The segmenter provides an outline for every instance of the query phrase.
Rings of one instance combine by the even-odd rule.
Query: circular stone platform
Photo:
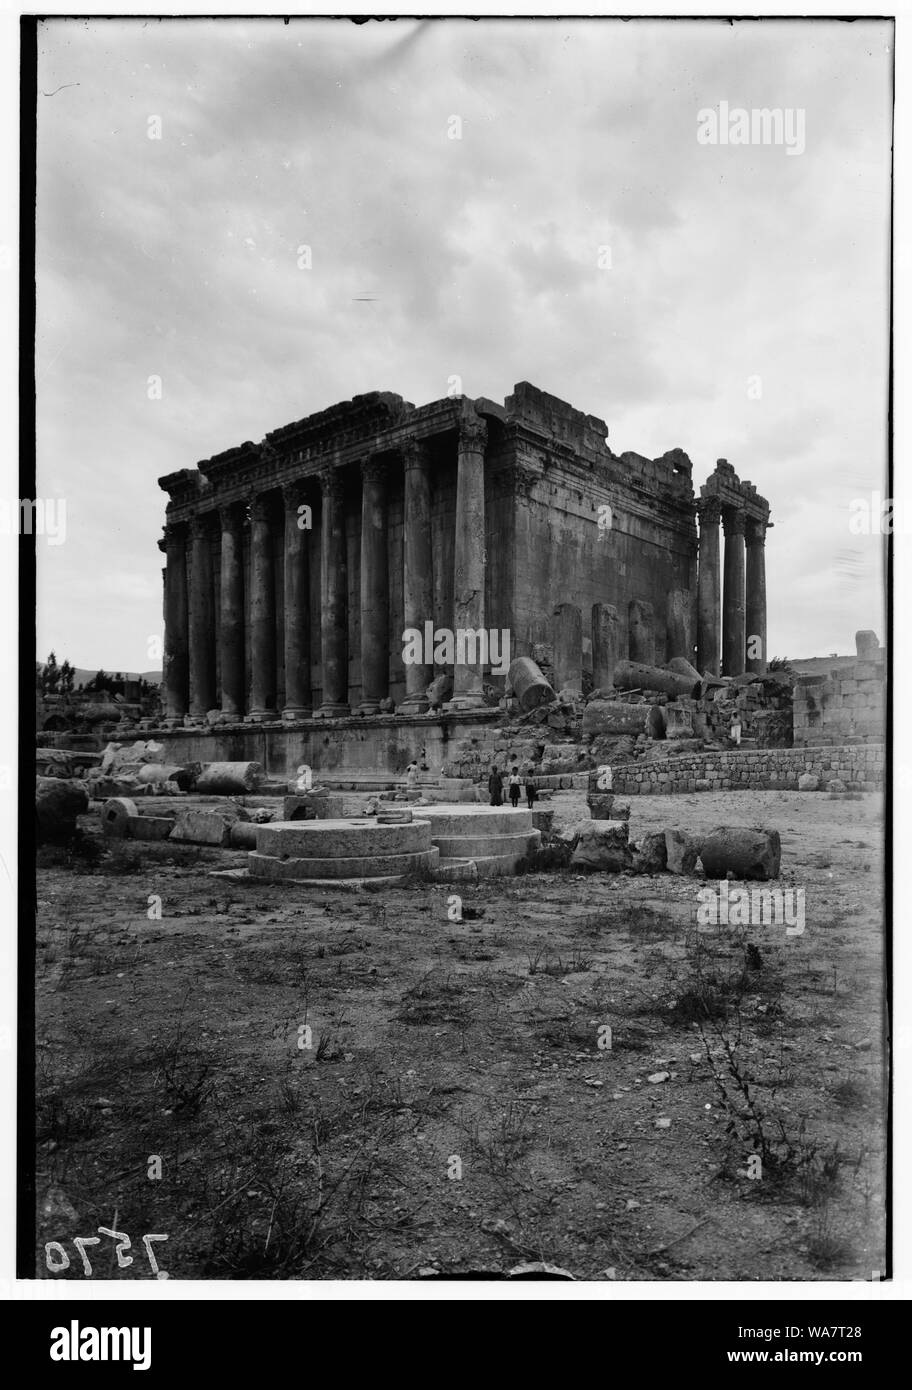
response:
[[[532,812],[526,809],[458,804],[439,804],[420,808],[420,817],[430,823],[431,839],[440,852],[439,876],[445,877],[449,869],[457,870],[458,865],[471,861],[478,877],[515,874],[517,863],[540,847],[541,833],[534,828]]]
[[[436,869],[440,853],[431,841],[430,823],[424,819],[395,824],[382,824],[373,819],[337,819],[316,821],[274,822],[257,827],[256,849],[247,856],[251,876],[269,880],[310,882],[373,881],[399,882],[418,871]]]

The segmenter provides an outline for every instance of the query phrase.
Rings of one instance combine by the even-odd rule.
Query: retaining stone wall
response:
[[[849,790],[869,790],[883,787],[885,761],[883,744],[855,744],[846,746],[779,749],[751,749],[711,752],[613,767],[612,791],[620,795],[677,793],[726,789],[797,789],[799,777],[807,771],[821,778],[823,784],[832,779],[841,779]]]

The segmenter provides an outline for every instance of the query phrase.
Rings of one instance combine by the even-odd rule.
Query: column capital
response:
[[[375,456],[371,456],[361,461],[360,467],[362,480],[367,483],[385,483],[388,476],[387,463]]]
[[[250,495],[248,501],[250,518],[251,522],[270,522],[272,518],[272,509],[268,496],[264,493]]]
[[[768,526],[768,522],[760,518],[748,517],[745,522],[745,532],[747,544],[765,546],[765,536]]]
[[[192,539],[208,539],[212,534],[212,519],[215,514],[212,512],[202,512],[193,516],[190,523],[190,531]]]
[[[715,494],[706,497],[702,497],[697,500],[697,512],[702,525],[717,525],[721,519],[722,507],[720,499]]]
[[[746,515],[741,508],[725,506],[722,510],[722,518],[723,532],[726,537],[744,535],[746,520]]]
[[[163,537],[158,541],[159,549],[164,550],[169,547],[185,543],[188,529],[185,522],[166,522],[163,528]]]
[[[281,493],[285,510],[295,512],[300,505],[306,502],[309,494],[309,479],[298,478],[285,483],[281,487]]]
[[[222,532],[239,530],[245,522],[245,504],[239,501],[221,504],[218,509],[218,515]]]
[[[429,459],[429,453],[425,441],[410,436],[399,447],[399,453],[403,467],[405,473],[414,469],[426,469]]]
[[[334,466],[329,466],[320,471],[318,475],[319,485],[323,498],[337,503],[341,502],[343,494],[343,482],[341,470]]]
[[[458,426],[459,432],[459,450],[478,451],[483,451],[487,442],[488,434],[487,426],[483,419],[473,412],[467,412],[460,417]]]

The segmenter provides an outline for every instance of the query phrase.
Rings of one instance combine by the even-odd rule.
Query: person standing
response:
[[[488,787],[491,806],[501,806],[503,803],[503,782],[501,774],[496,765],[493,765],[488,781]]]
[[[511,771],[508,782],[509,797],[513,808],[517,809],[521,788],[521,784],[518,767],[514,766]]]
[[[527,802],[527,807],[531,812],[536,798],[536,790],[533,772],[531,768],[527,772],[525,780],[525,790]]]

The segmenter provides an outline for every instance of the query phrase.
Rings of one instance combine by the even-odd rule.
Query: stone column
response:
[[[719,525],[721,510],[718,498],[710,497],[698,502],[698,512],[700,525],[698,563],[698,583],[697,666],[701,672],[717,677],[720,669],[720,596]]]
[[[557,606],[554,610],[552,629],[553,659],[553,687],[559,693],[564,690],[575,695],[582,695],[582,619],[580,609],[573,604],[565,603]]]
[[[328,468],[320,476],[322,499],[321,540],[321,582],[322,704],[315,714],[323,719],[349,715],[348,692],[347,567],[343,479],[339,469]]]
[[[454,562],[454,627],[457,646],[453,680],[453,695],[446,708],[454,711],[484,708],[482,632],[485,624],[484,590],[486,558],[485,545],[484,451],[487,437],[487,426],[471,409],[460,419],[457,465],[457,487]],[[460,632],[470,635],[460,644]]]
[[[312,533],[312,512],[306,501],[307,489],[303,481],[295,481],[283,487],[284,519],[284,634],[285,702],[282,712],[283,719],[293,721],[309,718],[312,712],[310,630],[309,546]]]
[[[243,542],[244,510],[242,504],[235,503],[220,507],[219,514],[221,528],[220,605],[219,622],[221,674],[221,708],[223,716],[239,720],[243,717],[245,704],[245,635]]]
[[[257,722],[276,719],[275,583],[270,504],[265,496],[255,496],[251,503],[250,605],[251,653],[251,706],[247,720]]]
[[[194,518],[191,524],[191,564],[189,610],[189,652],[190,718],[196,721],[204,721],[207,713],[216,706],[215,667],[210,517],[207,513]]]
[[[725,507],[722,514],[724,538],[722,641],[722,674],[732,676],[742,674],[745,668],[745,552],[744,542],[745,514],[739,507]]]
[[[387,473],[386,464],[370,458],[362,463],[362,500],[360,577],[362,697],[358,707],[359,714],[372,715],[380,713],[380,701],[389,695],[389,607]]]
[[[629,660],[640,664],[655,665],[654,609],[652,604],[646,601],[634,600],[629,603],[628,613],[629,629]]]
[[[765,557],[765,535],[768,524],[765,520],[750,518],[746,523],[746,671],[762,674],[767,670],[767,632]]]
[[[692,637],[691,612],[691,599],[688,591],[680,589],[673,589],[668,591],[666,611],[667,652],[666,661],[681,657],[692,663],[694,657]]]
[[[404,491],[403,552],[404,628],[416,629],[423,634],[425,621],[434,622],[430,498],[430,479],[426,447],[419,440],[408,440],[402,448]],[[429,663],[405,664],[406,697],[396,712],[401,715],[412,715],[427,712],[429,705],[425,692],[433,676],[433,665]]]
[[[605,689],[613,686],[613,671],[620,657],[619,645],[620,641],[619,619],[616,607],[609,604],[596,602],[591,608],[591,629],[593,676],[593,689]]]
[[[166,556],[163,671],[166,716],[169,721],[183,721],[188,709],[189,674],[188,621],[188,599],[186,561],[186,527],[168,523],[165,527],[164,540],[159,543]]]

